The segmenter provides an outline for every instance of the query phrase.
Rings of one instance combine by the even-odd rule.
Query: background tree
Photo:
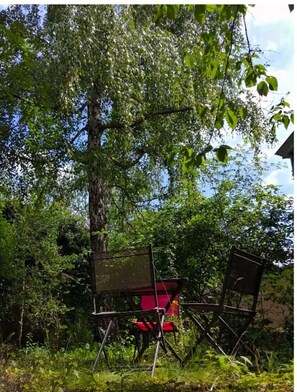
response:
[[[5,229],[5,235],[1,237],[0,245],[0,284],[1,288],[0,305],[0,339],[16,341],[20,346],[30,339],[54,345],[62,342],[70,332],[68,328],[72,322],[79,319],[82,308],[86,314],[90,314],[91,299],[89,286],[88,265],[85,253],[89,245],[86,227],[84,228],[80,219],[71,215],[62,207],[56,204],[50,206],[40,200],[22,203],[16,200],[10,201],[6,199],[3,203],[0,221],[0,227]]]
[[[180,193],[169,199],[164,205],[155,205],[155,209],[151,208],[140,211],[123,227],[119,220],[120,227],[112,233],[111,244],[116,247],[145,243],[150,240],[154,244],[156,264],[160,277],[173,276],[181,276],[190,277],[189,287],[185,293],[190,298],[199,298],[207,286],[216,285],[224,273],[231,246],[234,245],[264,257],[269,261],[264,272],[279,276],[286,267],[292,266],[293,260],[293,207],[292,200],[281,193],[277,187],[271,185],[263,186],[263,177],[265,173],[265,164],[259,160],[247,162],[247,154],[239,153],[231,155],[229,164],[214,162],[201,166],[199,180],[192,182],[191,187],[188,180],[181,188]],[[112,222],[117,222],[115,215]],[[208,191],[202,193],[201,188]]]
[[[198,180],[186,178],[178,183],[175,194],[165,202],[151,204],[147,207],[142,205],[124,220],[115,204],[110,210],[111,233],[109,246],[116,248],[147,244],[150,240],[154,245],[154,254],[159,277],[185,276],[191,279],[185,294],[189,299],[198,298],[205,289],[216,287],[224,272],[230,246],[234,244],[266,257],[269,261],[265,273],[271,284],[266,294],[277,302],[291,303],[292,295],[288,283],[292,277],[293,243],[293,221],[292,200],[284,196],[275,186],[262,186],[265,165],[259,160],[255,162],[247,160],[247,156],[240,153],[230,157],[229,163],[224,164],[214,161],[207,162],[200,167]],[[0,337],[6,341],[11,340],[23,344],[29,340],[46,342],[52,347],[73,345],[91,342],[93,338],[91,311],[90,274],[86,254],[89,248],[87,216],[78,217],[75,212],[70,212],[68,203],[45,201],[36,196],[26,201],[2,194],[0,222],[0,283],[1,287],[0,304]],[[288,320],[288,327],[292,326],[292,311]]]

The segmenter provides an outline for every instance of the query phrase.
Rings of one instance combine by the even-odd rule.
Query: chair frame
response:
[[[90,253],[90,260],[93,300],[93,307],[94,309],[92,314],[95,319],[96,325],[99,320],[109,321],[103,337],[101,335],[98,327],[101,344],[94,363],[92,371],[95,372],[100,360],[100,357],[103,351],[107,362],[107,354],[104,349],[114,320],[123,318],[142,317],[149,323],[153,323],[154,327],[152,333],[156,340],[156,346],[151,375],[153,376],[155,371],[160,344],[162,344],[166,351],[163,330],[163,326],[165,314],[165,309],[158,307],[158,302],[156,281],[152,246],[151,244],[146,247],[133,248],[129,249],[124,249],[114,252],[100,252],[96,255]],[[131,300],[131,293],[135,292],[136,288],[132,289],[128,287],[124,288],[105,290],[101,290],[97,285],[96,278],[95,263],[106,259],[129,258],[129,251],[133,257],[142,256],[148,256],[150,267],[150,282],[149,286],[137,288],[141,290],[145,290],[149,288],[152,292],[154,297],[155,307],[149,310],[145,310],[137,309],[137,306]],[[98,310],[97,301],[98,298],[102,299],[107,294],[112,294],[115,293],[120,294],[126,301],[131,310],[118,311],[114,310],[110,311],[103,311],[100,307]],[[136,251],[144,249],[143,253],[135,254]]]
[[[252,254],[232,246],[223,284],[221,295],[218,303],[184,303],[182,306],[186,314],[198,329],[200,333],[195,344],[191,349],[189,353],[184,360],[182,364],[186,364],[195,352],[198,345],[205,339],[221,354],[228,355],[214,337],[211,330],[215,326],[219,323],[223,324],[235,338],[235,343],[230,355],[233,355],[239,343],[243,344],[247,350],[254,354],[250,347],[245,344],[242,339],[245,332],[253,320],[256,314],[256,308],[263,271],[265,266],[266,260],[261,257]],[[248,287],[247,281],[245,276],[239,277],[234,281],[232,281],[232,268],[239,266],[238,262],[243,263],[249,263],[256,268],[254,287]],[[242,306],[240,302],[234,307],[226,304],[226,296],[228,292],[241,293],[240,301],[244,295],[249,295],[253,298],[251,306],[248,308]],[[235,331],[227,322],[224,317],[227,315],[231,315],[245,319],[245,321],[239,330]],[[207,315],[213,315],[209,322]],[[240,288],[242,285],[242,291]]]

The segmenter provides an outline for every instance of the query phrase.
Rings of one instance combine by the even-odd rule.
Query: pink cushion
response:
[[[137,322],[133,322],[134,326],[138,329],[143,332],[147,332],[152,330],[152,323]],[[173,332],[177,331],[177,329],[174,323],[172,322],[164,322],[163,325],[163,331],[166,332]],[[156,325],[156,322],[153,322],[153,325]]]

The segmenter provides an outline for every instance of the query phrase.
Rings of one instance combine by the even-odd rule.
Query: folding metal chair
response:
[[[241,343],[249,352],[254,353],[251,349],[242,339],[243,335],[254,318],[256,314],[256,308],[262,275],[266,261],[262,258],[239,249],[233,246],[230,255],[226,271],[220,299],[218,303],[186,303],[182,304],[186,314],[193,322],[199,332],[196,342],[184,360],[184,364],[191,358],[199,344],[205,339],[221,354],[226,355],[233,355]]]
[[[172,279],[161,280],[157,281],[157,294],[159,307],[160,306],[165,309],[165,316],[172,318],[168,321],[164,321],[162,328],[164,335],[170,333],[174,334],[174,339],[176,344],[176,333],[178,329],[176,324],[174,318],[179,316],[179,310],[180,292],[187,286],[188,279],[184,278],[174,278]],[[154,325],[141,320],[133,321],[133,322],[136,339],[136,345],[138,350],[138,354],[135,360],[136,362],[141,359],[142,355],[148,347],[153,337],[151,333]],[[154,300],[152,293],[148,293],[148,291],[144,291],[140,296],[140,305],[143,310],[147,310],[152,308]],[[166,346],[177,360],[182,364],[182,360],[170,342],[164,337],[164,339]],[[166,350],[161,341],[161,347],[166,353]]]
[[[155,339],[156,345],[154,359],[152,366],[152,376],[154,375],[160,344],[164,345],[163,328],[165,309],[158,306],[158,301],[152,247],[152,246],[109,252],[101,252],[96,255],[90,255],[92,278],[92,283],[94,307],[93,315],[99,330],[103,323],[106,328],[98,353],[93,366],[93,373],[96,369],[103,351],[107,360],[107,354],[104,349],[108,338],[112,329],[112,323],[125,318],[142,318],[146,323],[150,323],[153,327],[151,332]],[[135,289],[137,291],[149,290],[152,294],[153,300],[150,309],[142,309],[133,301]]]

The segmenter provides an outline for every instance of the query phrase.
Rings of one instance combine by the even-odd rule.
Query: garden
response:
[[[275,148],[279,128],[288,129],[294,122],[294,115],[287,98],[278,96],[278,79],[272,74],[260,48],[251,45],[246,22],[251,5],[34,5],[9,5],[0,9],[0,165],[0,392],[193,391],[292,392],[293,385],[293,197],[283,192],[279,186],[265,180],[273,167],[261,151]],[[128,322],[116,325],[95,371],[91,371],[102,339],[93,317],[93,286],[90,257],[122,249],[143,247],[153,245],[154,269],[157,280],[186,278],[187,284],[180,293],[179,304],[199,301],[208,292],[218,302],[231,248],[240,248],[266,260],[258,297],[257,313],[242,339],[253,352],[235,350],[232,355],[221,355],[206,341],[201,342],[188,362],[180,363],[170,354],[160,350],[153,378],[150,372],[154,352],[150,346],[138,364],[148,366],[148,370],[134,368],[135,336]],[[197,336],[197,331],[181,305],[180,313],[173,319],[177,327],[176,336],[167,337],[184,359]],[[276,94],[277,103],[264,108],[261,102]]]

